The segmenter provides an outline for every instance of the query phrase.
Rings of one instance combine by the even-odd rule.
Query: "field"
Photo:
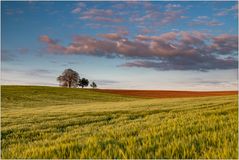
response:
[[[237,95],[227,95],[199,97],[179,98],[148,98],[108,93],[103,93],[98,91],[87,89],[74,89],[51,87],[2,86],[1,105],[1,157],[14,159],[17,158],[141,158],[215,158],[219,159],[224,158],[238,158],[238,104]]]
[[[237,94],[237,91],[210,91],[204,92],[200,91],[167,91],[149,90],[127,90],[105,89],[101,89],[99,90],[95,90],[104,93],[110,93],[123,95],[130,96],[134,96],[146,98],[171,98],[190,97],[201,97],[214,96],[218,96],[233,95]]]

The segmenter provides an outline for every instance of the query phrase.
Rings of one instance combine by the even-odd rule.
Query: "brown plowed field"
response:
[[[123,90],[105,89],[97,89],[96,91],[105,93],[109,93],[116,94],[132,96],[150,98],[170,98],[189,97],[197,97],[214,96],[233,95],[239,94],[238,93],[238,91],[199,91],[176,91],[158,90]]]

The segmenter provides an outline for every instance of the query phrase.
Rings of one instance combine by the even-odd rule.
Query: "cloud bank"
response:
[[[101,34],[96,37],[84,36],[76,35],[67,46],[59,44],[57,40],[53,39],[47,35],[43,35],[38,39],[47,45],[46,46],[49,53],[52,53],[68,55],[75,54],[79,55],[100,56],[112,58],[122,57],[130,59],[134,61],[119,65],[125,67],[136,67],[153,68],[157,70],[194,70],[205,71],[213,69],[232,69],[237,68],[237,59],[236,59],[238,47],[238,36],[236,35],[225,34],[217,35],[211,35],[206,33],[195,31],[191,32],[182,31],[178,32],[169,32],[155,36],[148,36],[139,34],[133,38],[129,38],[122,34],[116,33]]]

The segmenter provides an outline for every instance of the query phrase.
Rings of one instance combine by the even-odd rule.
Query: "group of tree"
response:
[[[59,76],[57,78],[57,82],[58,80],[60,84],[59,85],[63,87],[74,88],[78,87],[78,86],[83,88],[88,86],[89,84],[89,80],[85,78],[80,78],[79,73],[71,69],[65,69],[63,73]],[[95,82],[94,81],[89,85],[93,88],[97,88],[97,86]]]

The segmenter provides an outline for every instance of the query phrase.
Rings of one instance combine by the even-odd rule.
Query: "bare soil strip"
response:
[[[108,89],[98,89],[95,91],[106,93],[118,94],[123,95],[140,97],[149,98],[171,98],[190,97],[197,97],[214,96],[219,96],[230,95],[234,95],[238,94],[238,91],[176,91],[158,90],[126,90]]]

